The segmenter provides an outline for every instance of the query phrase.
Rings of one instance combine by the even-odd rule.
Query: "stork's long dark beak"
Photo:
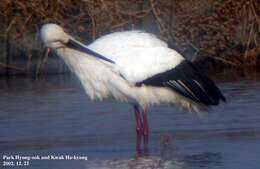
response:
[[[65,45],[66,47],[80,51],[93,56],[98,58],[104,60],[113,64],[115,64],[115,62],[114,61],[103,56],[98,53],[95,52],[79,43],[74,40],[70,39],[69,39],[67,43],[65,43]]]

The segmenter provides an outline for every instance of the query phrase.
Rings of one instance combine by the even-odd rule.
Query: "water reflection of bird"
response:
[[[208,106],[213,105],[218,105],[220,100],[226,101],[224,97],[220,91],[212,81],[207,77],[198,72],[194,65],[174,50],[169,48],[166,43],[160,40],[153,35],[142,31],[128,31],[112,33],[102,37],[87,46],[81,43],[63,31],[61,27],[55,24],[46,24],[41,29],[41,37],[45,45],[55,51],[65,62],[69,66],[70,70],[76,74],[85,90],[91,99],[97,99],[101,100],[108,97],[112,97],[119,101],[128,102],[132,104],[134,108],[136,120],[137,144],[137,149],[139,152],[142,137],[144,142],[144,149],[147,150],[148,138],[148,131],[147,108],[151,105],[163,103],[177,105],[181,107],[194,112],[206,111]]]
[[[173,138],[171,134],[165,134],[160,136],[160,144],[159,148],[160,152],[161,161],[164,161],[174,159],[175,147],[173,140]]]

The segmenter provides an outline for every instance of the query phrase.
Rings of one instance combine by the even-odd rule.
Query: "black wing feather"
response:
[[[219,89],[217,87],[213,81],[206,76],[199,72],[197,68],[190,62],[188,60],[184,60],[178,65],[174,68],[165,72],[160,73],[142,81],[136,83],[137,86],[146,85],[156,86],[161,87],[167,87],[190,99],[194,100],[193,101],[201,103],[205,105],[218,105],[220,100],[225,101],[227,100],[225,98]]]

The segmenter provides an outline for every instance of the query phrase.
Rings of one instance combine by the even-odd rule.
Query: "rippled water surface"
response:
[[[162,106],[152,107],[149,113],[150,130],[149,157],[136,158],[135,149],[135,121],[131,106],[111,100],[100,102],[93,102],[88,99],[80,85],[73,77],[61,76],[52,76],[44,79],[36,80],[22,78],[0,79],[0,145],[1,161],[3,155],[15,155],[28,156],[37,155],[41,156],[48,155],[65,155],[88,156],[88,160],[31,160],[29,165],[22,168],[51,168],[60,169],[103,168],[173,168],[195,169],[199,168],[214,169],[260,169],[260,81],[254,80],[245,80],[221,83],[218,84],[227,98],[228,103],[213,108],[208,115],[199,117],[168,106]]]

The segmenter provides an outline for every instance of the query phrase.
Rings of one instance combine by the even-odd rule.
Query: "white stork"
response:
[[[225,98],[212,80],[199,72],[194,65],[173,49],[169,48],[167,44],[152,34],[141,31],[129,31],[117,32],[106,35],[96,40],[89,45],[85,45],[78,41],[68,34],[59,26],[55,24],[45,24],[41,29],[41,37],[46,47],[53,49],[65,62],[71,70],[79,79],[86,93],[92,99],[97,99],[101,100],[105,98],[111,97],[119,101],[128,102],[133,105],[136,118],[137,146],[137,150],[140,151],[141,138],[143,137],[145,150],[147,149],[148,139],[148,133],[147,108],[152,105],[159,104],[169,104],[179,106],[193,112],[206,111],[208,106],[219,104],[220,100],[225,101]]]

